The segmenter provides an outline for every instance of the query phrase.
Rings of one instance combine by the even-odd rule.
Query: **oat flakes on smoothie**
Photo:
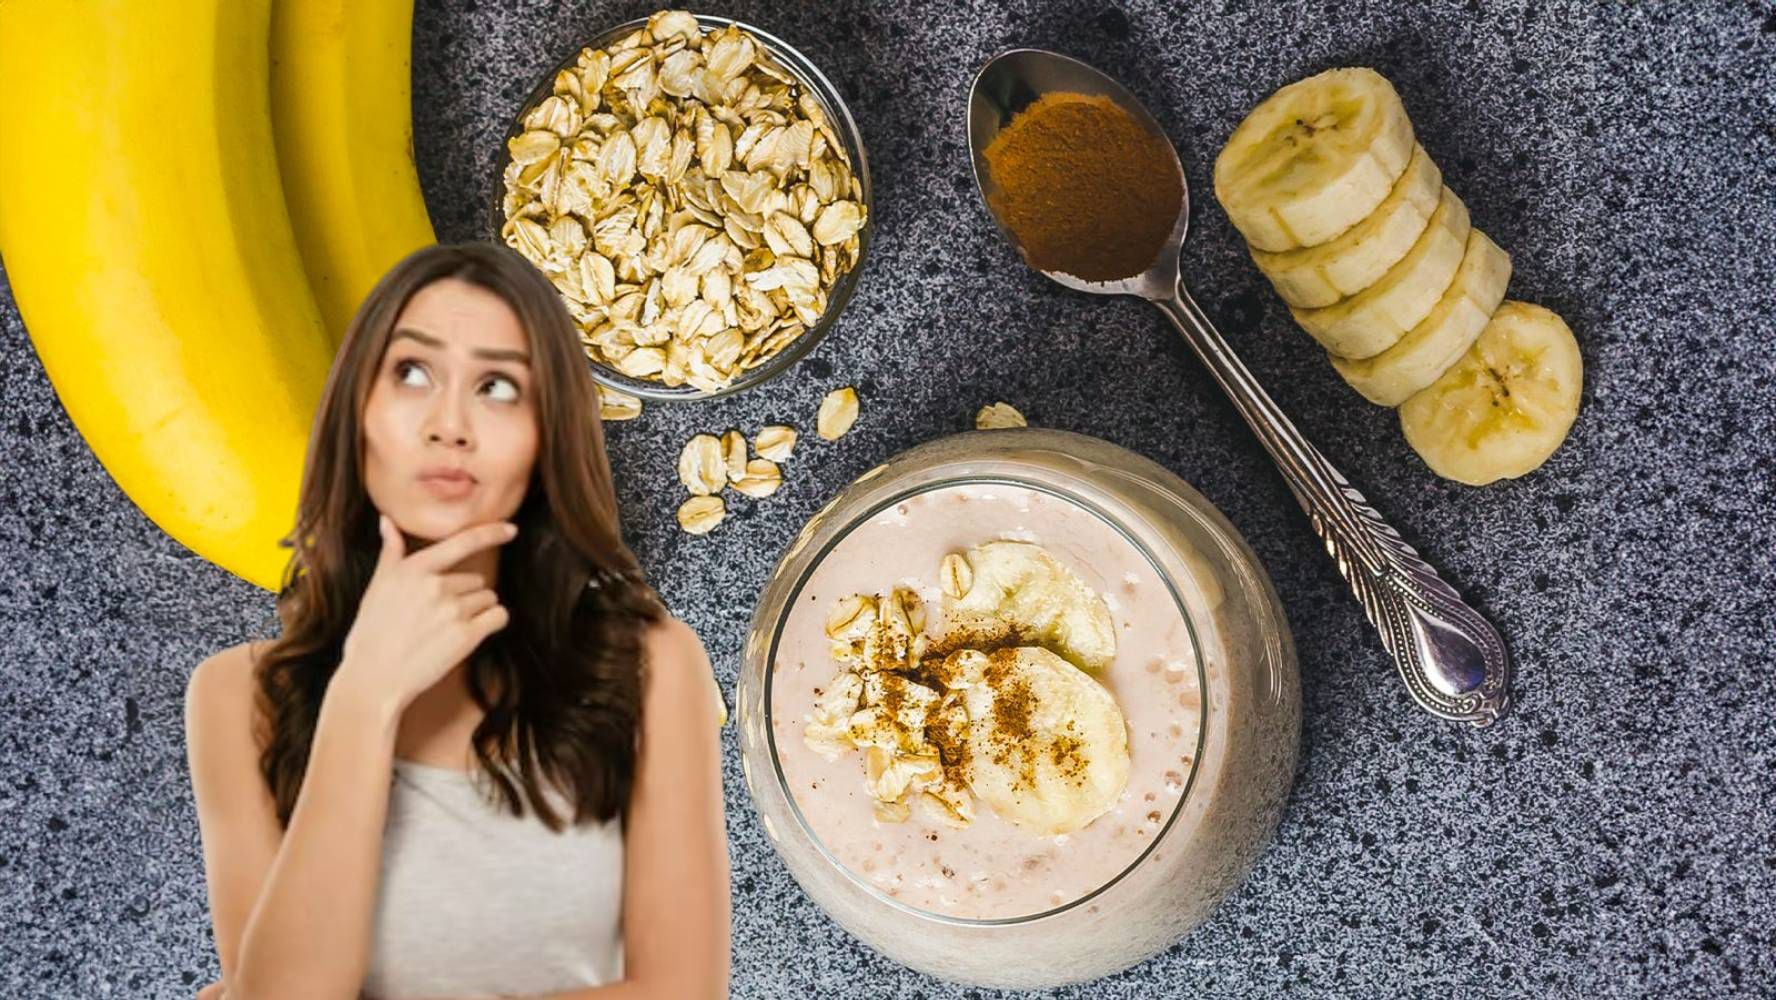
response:
[[[1003,919],[1037,914],[1076,901],[1113,881],[1155,843],[1183,802],[1199,747],[1203,710],[1192,627],[1160,569],[1107,518],[1045,490],[1003,483],[966,482],[917,493],[864,518],[817,560],[787,614],[773,662],[769,717],[783,780],[815,838],[855,877],[886,897],[916,909],[963,919]],[[1023,649],[1032,669],[1101,685],[1122,716],[1128,766],[1122,772],[1118,754],[1087,750],[1094,770],[1080,770],[1058,704],[1073,704],[1072,695],[1053,696],[1043,675],[1013,668],[989,678],[994,653],[1011,665]],[[1067,607],[1091,607],[1067,588],[1041,600],[1062,579],[1041,564],[1040,552],[1060,563],[1111,612],[1108,650],[1099,648],[1094,614],[1063,613]],[[980,605],[1046,612],[1020,626],[972,615],[959,636],[955,605],[978,587]],[[1008,785],[1026,780],[1023,764],[1032,763],[1036,789],[1060,785],[1055,809],[1002,801]],[[1029,741],[993,741],[992,733],[1018,732],[1017,720],[1031,707]],[[1113,804],[1084,825],[1056,834],[1057,819],[1083,818],[1106,799]],[[934,782],[926,758],[935,744],[943,780]],[[1107,650],[1114,660],[1096,670],[1079,667]],[[1002,755],[995,773],[975,764]],[[1019,677],[1034,695],[1019,698]]]
[[[850,750],[863,750],[865,786],[877,803],[875,816],[886,823],[904,821],[917,802],[948,826],[967,827],[977,798],[1006,820],[1044,834],[1064,833],[1090,823],[1112,805],[1128,780],[1128,747],[1122,715],[1113,695],[1080,667],[1101,669],[1114,653],[1115,637],[1106,603],[1042,546],[1020,541],[993,540],[944,556],[937,569],[944,627],[934,642],[926,633],[925,605],[914,588],[898,586],[879,594],[851,593],[835,599],[825,620],[832,656],[841,666],[803,728],[806,745],[832,760]]]

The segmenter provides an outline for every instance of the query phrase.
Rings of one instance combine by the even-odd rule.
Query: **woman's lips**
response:
[[[422,475],[419,479],[421,486],[440,499],[460,499],[468,495],[474,489],[475,481],[464,473],[456,475]]]

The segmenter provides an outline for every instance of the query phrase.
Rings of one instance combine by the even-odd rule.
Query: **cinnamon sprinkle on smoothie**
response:
[[[923,493],[863,524],[827,554],[798,594],[785,624],[772,697],[779,761],[810,828],[850,870],[904,903],[958,916],[990,918],[1040,911],[1101,886],[1152,841],[1139,817],[1180,793],[1166,775],[1195,744],[1200,714],[1180,700],[1179,680],[1141,669],[1151,660],[1185,656],[1192,640],[1175,603],[1151,563],[1091,511],[1014,487],[967,484]],[[782,663],[833,663],[836,674],[783,668]],[[1053,539],[1052,545],[1000,537],[1009,522],[1020,525],[1019,538]]]

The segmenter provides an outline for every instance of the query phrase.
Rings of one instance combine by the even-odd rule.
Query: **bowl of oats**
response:
[[[578,326],[594,377],[604,389],[651,401],[712,398],[757,385],[796,363],[830,330],[853,293],[871,237],[871,189],[864,149],[854,121],[832,84],[795,48],[755,27],[721,17],[663,10],[605,31],[554,68],[531,94],[506,135],[493,223],[503,241],[537,265],[556,285]]]

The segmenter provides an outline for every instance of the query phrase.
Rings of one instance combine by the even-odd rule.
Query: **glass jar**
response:
[[[916,446],[861,475],[811,518],[778,562],[755,606],[736,689],[736,713],[744,777],[767,835],[802,888],[846,930],[891,959],[946,980],[993,988],[1045,988],[1109,975],[1152,956],[1201,923],[1242,879],[1270,840],[1292,781],[1299,744],[1300,688],[1292,639],[1270,581],[1245,541],[1218,510],[1176,475],[1138,454],[1092,436],[1045,428],[971,430]],[[799,740],[804,719],[773,718],[773,669],[789,613],[814,571],[851,531],[877,514],[927,492],[965,484],[1002,484],[1035,490],[1086,510],[1107,522],[1147,560],[1170,591],[1187,625],[1199,700],[1196,750],[1179,796],[1142,850],[1102,885],[1043,911],[988,920],[957,917],[894,899],[821,841],[788,784],[779,750],[784,740]]]

